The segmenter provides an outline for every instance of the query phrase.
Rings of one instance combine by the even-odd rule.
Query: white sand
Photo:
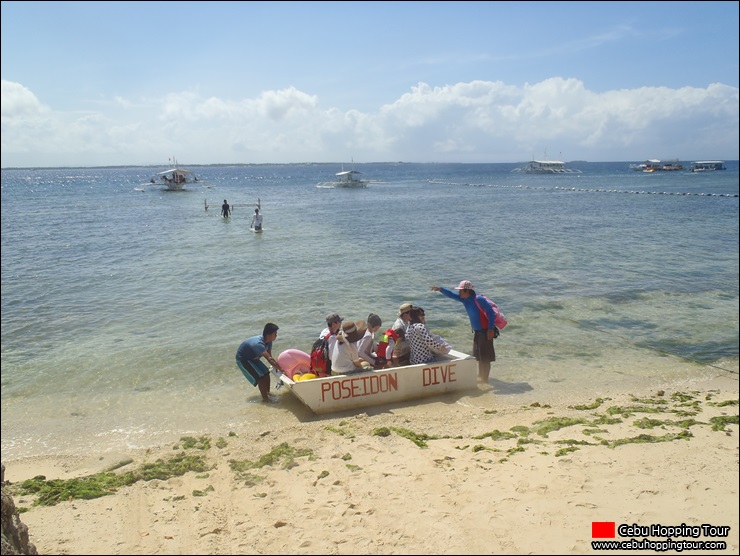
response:
[[[472,396],[433,400],[366,414],[324,418],[275,430],[266,424],[238,431],[235,437],[222,432],[229,446],[206,451],[212,470],[206,474],[190,473],[170,480],[141,482],[99,499],[66,501],[52,507],[35,507],[20,515],[41,554],[592,554],[592,522],[669,526],[706,524],[731,527],[728,537],[673,540],[726,541],[727,549],[712,553],[738,554],[738,425],[728,425],[725,432],[713,431],[708,423],[711,416],[738,415],[738,405],[716,406],[716,402],[739,399],[736,375],[695,386],[691,390],[701,410],[688,440],[608,446],[599,443],[642,435],[660,436],[685,430],[667,422],[685,419],[674,412],[640,413],[621,419],[622,423],[588,427],[576,424],[542,436],[535,433],[510,439],[473,438],[496,430],[507,433],[513,427],[534,427],[537,421],[555,417],[593,418],[610,407],[640,405],[627,393],[615,394],[596,410],[577,410],[567,406],[530,406],[496,412],[481,408]],[[6,480],[15,482],[38,475],[66,479],[98,472],[128,457],[135,461],[117,472],[175,454],[172,444],[144,452],[92,454],[82,457],[48,457],[6,462]],[[299,457],[291,470],[274,464],[253,471],[265,478],[252,487],[237,478],[228,460],[256,460],[283,442],[295,448],[313,450],[313,457]],[[380,427],[394,427],[437,437],[422,448],[395,432],[383,437],[373,433]],[[591,443],[559,457],[555,452],[568,446],[557,441],[569,439]],[[647,430],[634,424],[645,417],[664,421],[663,425]],[[665,390],[666,409],[691,409],[670,398],[676,390]],[[29,508],[33,498],[15,496],[16,506]],[[636,395],[657,399],[655,390]],[[648,537],[652,542],[665,541],[665,537]],[[623,550],[610,553],[655,553]],[[517,444],[522,437],[534,442]],[[687,549],[686,554],[707,552]],[[585,434],[587,428],[603,430]]]

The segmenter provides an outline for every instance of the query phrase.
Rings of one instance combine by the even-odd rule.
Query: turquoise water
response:
[[[720,375],[738,376],[738,163],[731,160],[725,172],[644,174],[628,170],[629,163],[577,163],[583,174],[538,176],[511,172],[514,164],[356,164],[370,184],[366,190],[317,188],[341,168],[328,164],[189,167],[210,187],[181,192],[136,189],[161,168],[14,169],[2,170],[2,459],[101,448],[142,447],[191,431],[226,431],[245,422],[286,423],[314,418],[282,390],[280,404],[265,406],[234,364],[234,353],[242,339],[259,333],[267,320],[281,326],[274,352],[294,348],[306,351],[324,326],[323,315],[334,310],[350,320],[375,312],[389,325],[405,300],[426,308],[428,326],[461,351],[470,352],[472,334],[461,306],[428,289],[430,285],[453,286],[465,278],[500,305],[510,323],[497,343],[490,392],[474,400],[492,407],[599,394],[607,390]],[[252,235],[249,225],[257,197],[261,200],[265,232]],[[224,197],[235,207],[230,220],[218,216]]]

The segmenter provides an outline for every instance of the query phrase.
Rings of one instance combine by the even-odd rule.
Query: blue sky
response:
[[[33,2],[2,1],[2,167],[85,166],[163,164],[173,155],[183,164],[407,161],[412,162],[514,162],[537,158],[600,161],[636,161],[650,158],[737,159],[739,146],[739,2]]]

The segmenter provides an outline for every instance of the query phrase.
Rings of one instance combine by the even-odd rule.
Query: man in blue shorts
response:
[[[272,355],[272,345],[277,336],[278,326],[272,323],[268,323],[264,326],[262,335],[250,337],[241,343],[236,353],[236,363],[249,382],[258,387],[264,402],[276,401],[269,395],[270,385],[270,371],[261,358],[265,358],[271,366],[282,372],[281,367]]]

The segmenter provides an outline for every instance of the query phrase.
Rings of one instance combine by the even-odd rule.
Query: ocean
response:
[[[370,312],[381,315],[384,329],[395,320],[398,306],[406,300],[425,309],[428,327],[459,350],[470,354],[473,336],[461,305],[430,290],[431,284],[452,287],[465,278],[500,306],[510,323],[496,342],[497,361],[492,365],[490,388],[469,396],[427,400],[419,403],[471,403],[494,409],[599,396],[669,384],[690,388],[692,381],[715,376],[738,377],[738,161],[728,161],[726,171],[642,173],[629,170],[629,162],[568,164],[583,171],[579,174],[533,175],[512,172],[519,164],[441,164],[375,163],[354,165],[370,183],[366,190],[319,187],[341,169],[339,164],[188,166],[206,186],[175,193],[138,187],[163,168],[2,169],[2,459],[149,447],[195,433],[224,435],[231,431],[277,427],[317,419],[283,387],[277,404],[264,404],[233,362],[238,344],[272,321],[280,327],[273,354],[292,348],[307,351],[325,325],[324,315],[337,311],[347,320],[366,319]],[[258,198],[264,215],[264,234],[253,234],[248,227]],[[224,198],[234,207],[231,219],[219,217]],[[370,408],[366,412],[402,411],[405,406]]]

